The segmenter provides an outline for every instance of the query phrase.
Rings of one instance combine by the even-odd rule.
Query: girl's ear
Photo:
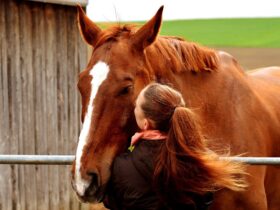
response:
[[[148,130],[150,126],[149,120],[146,118],[144,120],[144,125],[143,129],[146,130]]]

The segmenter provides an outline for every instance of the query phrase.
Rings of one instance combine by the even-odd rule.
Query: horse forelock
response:
[[[116,41],[121,37],[128,37],[135,33],[135,29],[136,27],[132,25],[122,25],[124,26],[119,25],[115,25],[103,31],[97,42],[95,46],[95,50],[96,49],[105,43],[109,41]]]

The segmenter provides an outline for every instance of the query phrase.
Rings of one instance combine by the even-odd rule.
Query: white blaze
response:
[[[82,128],[79,138],[78,147],[77,146],[76,156],[75,177],[76,190],[80,196],[84,195],[85,191],[89,185],[89,181],[85,180],[81,177],[80,169],[81,165],[81,159],[85,145],[86,145],[88,140],[88,136],[90,128],[92,116],[93,110],[94,112],[93,102],[96,95],[100,86],[107,77],[109,71],[109,67],[106,63],[99,61],[100,62],[96,63],[90,71],[90,75],[92,76],[91,85],[91,93],[89,102],[87,110]]]

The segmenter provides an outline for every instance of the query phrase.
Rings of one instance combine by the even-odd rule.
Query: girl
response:
[[[141,131],[132,137],[131,144],[134,148],[131,152],[123,154],[117,157],[114,162],[112,171],[111,182],[108,188],[107,206],[111,209],[132,210],[163,210],[168,209],[181,210],[206,210],[212,201],[212,193],[222,188],[227,188],[231,190],[238,191],[243,190],[246,186],[243,175],[245,174],[242,165],[229,161],[219,160],[218,155],[206,147],[206,142],[201,132],[194,113],[189,109],[185,107],[185,103],[180,93],[168,86],[154,83],[144,88],[139,95],[136,101],[135,114],[136,121]]]

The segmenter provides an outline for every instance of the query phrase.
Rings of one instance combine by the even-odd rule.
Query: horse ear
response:
[[[158,35],[162,20],[162,14],[164,6],[161,6],[157,12],[154,17],[145,24],[134,34],[133,38],[133,42],[136,48],[140,49],[141,50],[145,49],[145,48],[153,43]]]
[[[80,32],[86,42],[94,47],[102,31],[97,25],[88,18],[80,5],[77,5],[77,7],[78,15],[77,15]]]

